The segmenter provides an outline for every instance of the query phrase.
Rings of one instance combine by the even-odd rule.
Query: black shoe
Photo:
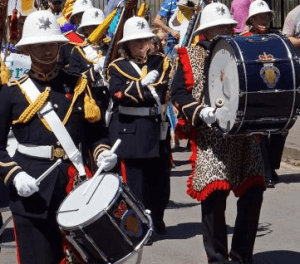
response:
[[[159,222],[154,222],[153,224],[154,230],[157,234],[162,235],[166,234],[166,230],[165,223],[162,221],[157,221]]]
[[[254,264],[252,257],[248,258],[245,258],[245,259],[238,255],[238,254],[232,252],[232,250],[229,254],[229,256],[231,259],[232,260],[240,264]]]
[[[145,246],[151,246],[153,243],[153,239],[151,236],[145,244]]]
[[[279,176],[278,175],[274,170],[272,174],[272,179],[275,184],[277,184],[279,181]]]
[[[273,180],[269,180],[267,181],[266,182],[266,187],[269,188],[275,188],[275,184]]]

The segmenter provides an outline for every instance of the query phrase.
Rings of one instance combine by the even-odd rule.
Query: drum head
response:
[[[235,54],[234,51],[229,42],[224,39],[220,39],[216,44],[213,49],[209,68],[208,73],[208,92],[209,100],[211,107],[215,107],[218,100],[222,99],[224,103],[222,107],[217,109],[216,113],[217,121],[219,126],[222,131],[227,132],[231,130],[234,125],[238,108],[239,100],[239,77]]]
[[[109,208],[119,191],[121,186],[121,182],[117,175],[108,173],[106,174],[102,174],[95,179],[94,183],[88,190],[84,196],[83,194],[89,183],[90,179],[86,181],[79,186],[72,192],[68,195],[62,203],[57,213],[57,221],[60,226],[67,229],[71,229],[80,225],[84,226],[94,219],[98,217]]]

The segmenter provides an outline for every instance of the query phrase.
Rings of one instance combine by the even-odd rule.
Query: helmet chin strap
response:
[[[56,62],[57,62],[58,56],[59,55],[58,52],[54,59],[50,60],[52,61],[46,60],[42,60],[37,58],[35,55],[31,54],[31,56],[34,60],[34,61],[38,62],[42,64],[46,64],[47,65],[52,64]]]
[[[268,27],[262,26],[258,26],[256,29],[258,33],[263,34],[267,32],[268,31]]]

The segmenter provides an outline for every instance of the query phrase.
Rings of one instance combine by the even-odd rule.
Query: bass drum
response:
[[[114,263],[122,263],[131,256],[139,251],[151,236],[152,232],[152,222],[149,210],[144,210],[142,205],[134,198],[126,186],[122,184],[118,175],[109,173],[98,175],[93,184],[89,189],[89,180],[85,181],[66,197],[62,203],[57,213],[57,221],[61,230],[65,237],[74,247],[84,261],[89,264]]]
[[[208,89],[207,103],[213,108],[221,98],[224,105],[216,110],[217,125],[222,132],[226,135],[244,134],[265,133],[280,133],[291,128],[295,122],[298,112],[299,88],[299,60],[293,47],[286,37],[276,34],[270,34],[266,35],[256,35],[249,37],[235,36],[221,36],[213,41],[209,60],[210,65],[206,74],[208,81]]]

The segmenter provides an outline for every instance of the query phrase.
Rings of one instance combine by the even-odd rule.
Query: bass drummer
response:
[[[209,66],[207,59],[207,52],[210,48],[212,40],[218,35],[230,35],[237,23],[232,18],[226,5],[219,3],[211,3],[203,9],[199,27],[194,33],[199,34],[204,34],[205,39],[192,48],[178,48],[179,61],[172,87],[172,101],[181,113],[198,131],[191,142],[196,142],[195,153],[196,160],[192,174],[188,181],[188,194],[193,198],[201,202],[203,233],[203,240],[209,264],[228,263],[229,257],[240,264],[253,263],[253,249],[258,226],[259,218],[265,187],[265,181],[263,175],[263,162],[260,145],[256,136],[249,136],[241,135],[233,137],[224,137],[215,126],[216,121],[215,108],[205,104],[206,99],[205,94],[206,85],[205,80],[205,72]],[[226,205],[226,200],[231,190],[238,197],[237,206],[237,212],[230,253],[228,253],[227,231],[225,215]]]
[[[80,75],[71,75],[58,69],[57,61],[60,45],[68,41],[62,34],[54,15],[48,11],[37,11],[30,14],[25,21],[21,40],[17,43],[16,48],[22,48],[31,58],[32,62],[31,69],[18,80],[3,86],[0,95],[0,114],[1,118],[0,137],[0,177],[10,189],[10,207],[13,216],[18,262],[34,264],[51,264],[62,263],[64,256],[62,238],[59,227],[56,221],[56,213],[62,201],[73,188],[90,174],[84,164],[84,156],[81,150],[87,148],[94,150],[93,154],[98,166],[102,164],[105,171],[112,169],[116,165],[117,157],[111,152],[106,128],[99,122],[103,116],[94,102],[92,93],[88,87],[86,78]],[[15,155],[11,158],[6,150],[8,134],[11,126],[16,139],[19,143]],[[54,169],[41,181],[40,176],[51,167]]]
[[[261,144],[262,150],[265,166],[265,171],[266,187],[270,188],[274,188],[277,182],[278,184],[279,178],[275,170],[280,168],[280,164],[285,142],[289,131],[285,131],[287,132],[276,134],[262,135]],[[249,9],[249,14],[247,18],[246,23],[250,28],[246,31],[241,33],[241,35],[247,37],[251,36],[255,34],[266,34],[275,33],[279,34],[279,32],[274,30],[270,29],[270,23],[275,13],[271,10],[266,2],[261,0],[257,0],[252,2]]]

